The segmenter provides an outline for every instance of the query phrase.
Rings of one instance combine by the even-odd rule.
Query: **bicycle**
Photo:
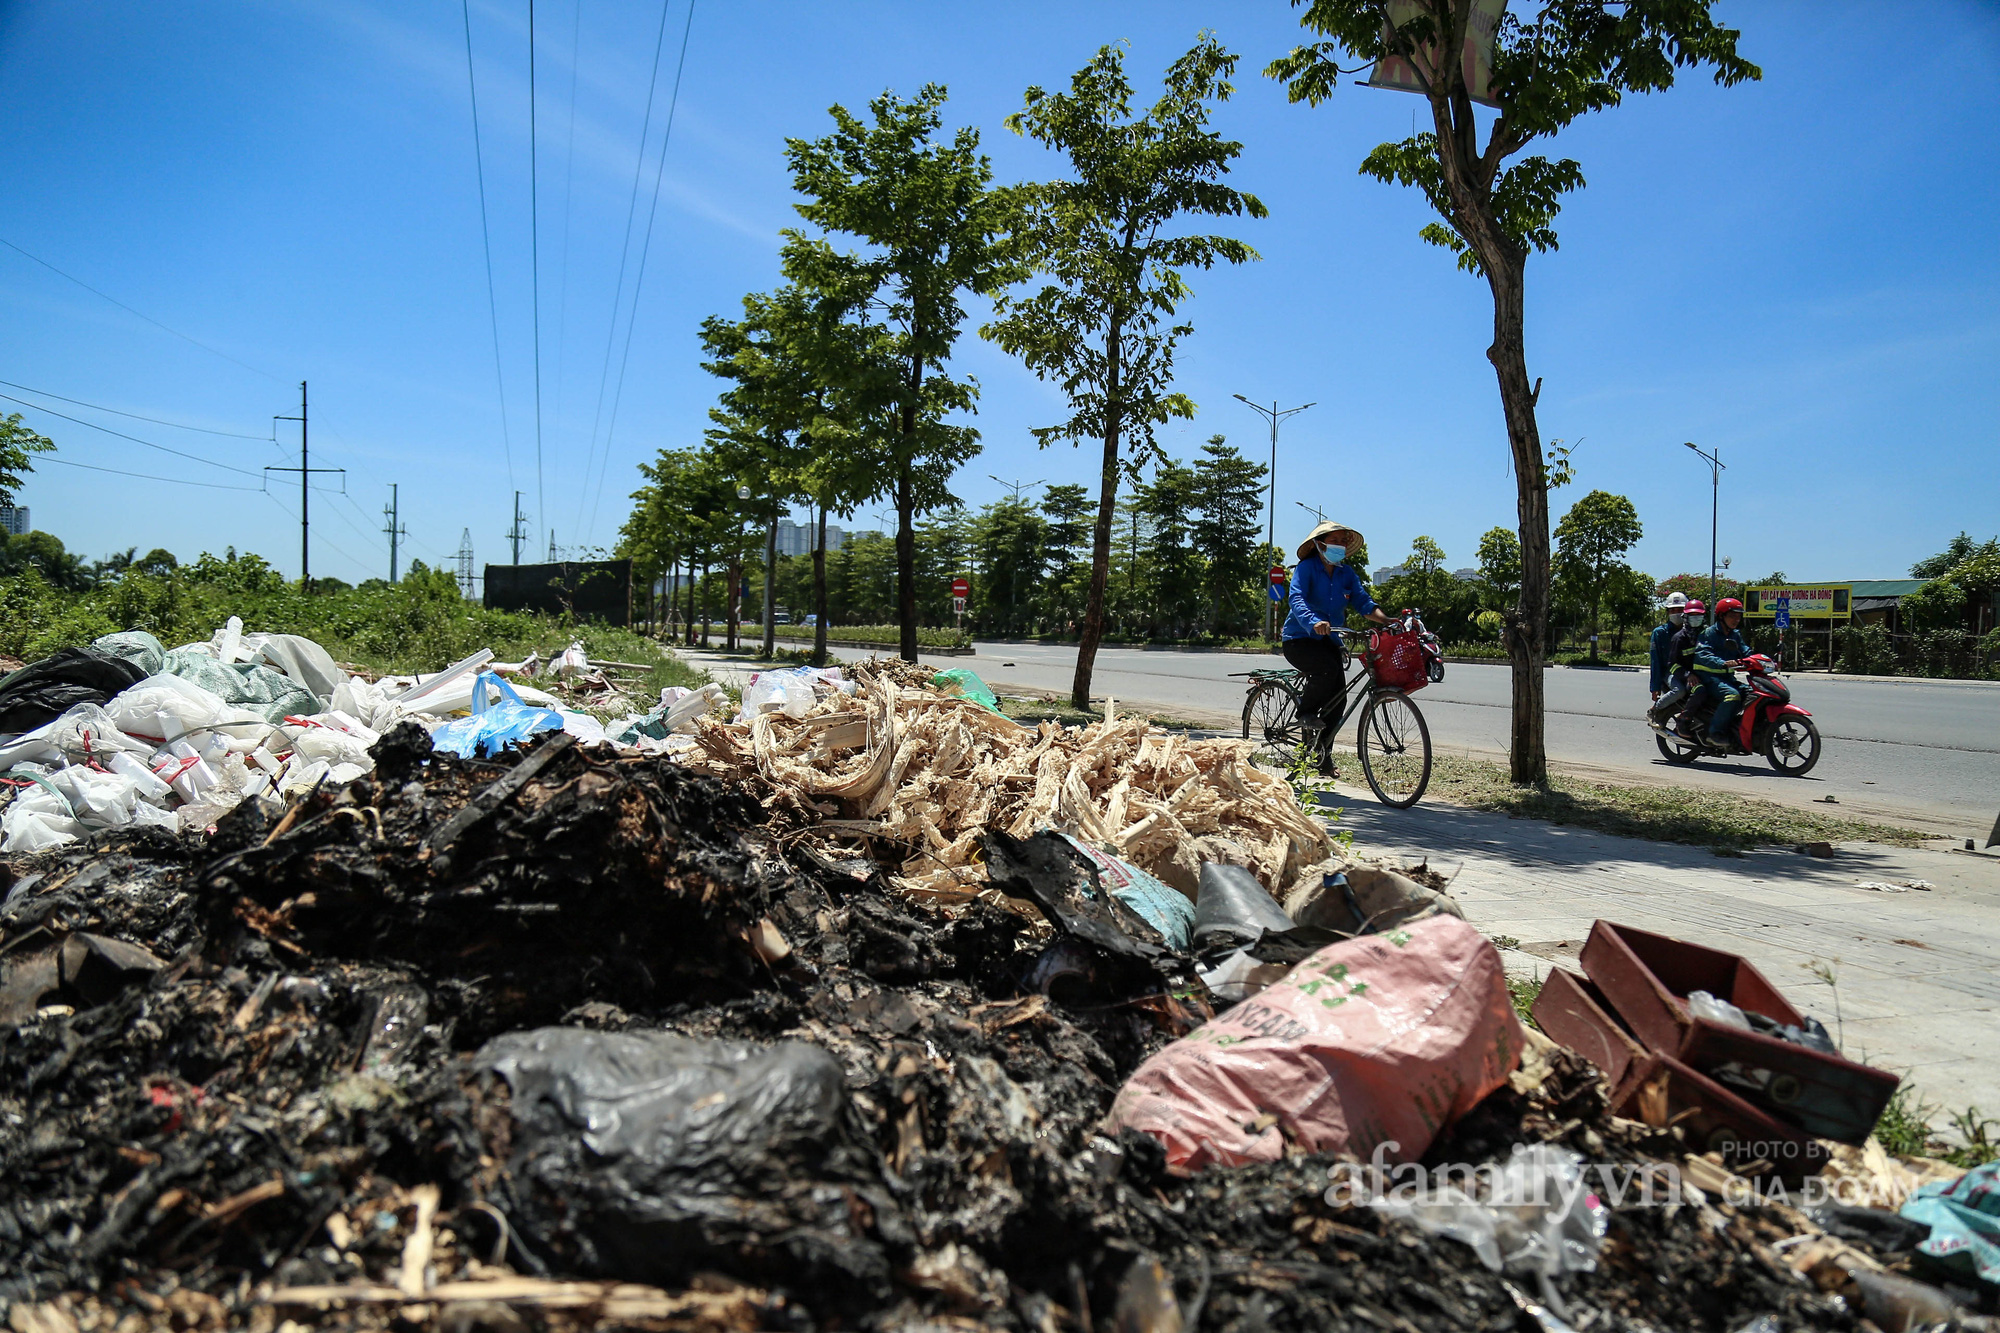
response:
[[[1356,749],[1368,785],[1383,804],[1403,810],[1415,804],[1426,790],[1432,770],[1432,747],[1426,721],[1408,693],[1377,681],[1366,652],[1352,654],[1353,671],[1346,679],[1341,715],[1322,726],[1315,748],[1330,751],[1337,732],[1358,712]],[[1260,740],[1280,751],[1296,751],[1306,740],[1298,709],[1302,679],[1297,669],[1283,668],[1236,674],[1249,680],[1243,715],[1243,738]],[[1347,637],[1372,641],[1373,632],[1337,628],[1333,631]],[[1421,621],[1408,622],[1421,631]],[[1402,628],[1397,621],[1386,628]]]

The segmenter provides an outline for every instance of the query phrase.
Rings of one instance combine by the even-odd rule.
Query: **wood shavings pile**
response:
[[[861,684],[854,696],[829,691],[803,719],[767,712],[746,725],[706,722],[699,733],[702,749],[689,762],[724,775],[758,779],[815,810],[826,833],[864,840],[876,858],[899,871],[912,892],[943,899],[972,898],[986,886],[978,839],[990,827],[1023,837],[1048,826],[1114,852],[1193,897],[1204,860],[1244,865],[1274,892],[1282,892],[1303,870],[1335,854],[1325,825],[1302,809],[1286,782],[1251,764],[1252,742],[1188,739],[1134,718],[1066,728],[1047,721],[1032,729],[977,704],[912,684],[912,673],[865,663],[854,673]]]

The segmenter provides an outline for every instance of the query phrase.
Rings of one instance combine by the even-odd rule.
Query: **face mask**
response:
[[[1343,561],[1346,554],[1346,547],[1338,545],[1324,545],[1320,548],[1322,558],[1328,565],[1336,565]]]
[[[1684,617],[1684,623],[1689,626],[1696,627],[1700,627],[1704,622],[1705,617],[1698,615],[1690,615]]]

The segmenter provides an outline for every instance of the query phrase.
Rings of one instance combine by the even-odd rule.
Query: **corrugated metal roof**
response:
[[[1856,599],[1865,598],[1893,598],[1915,593],[1927,580],[1910,578],[1908,579],[1862,580],[1852,581],[1852,597]]]

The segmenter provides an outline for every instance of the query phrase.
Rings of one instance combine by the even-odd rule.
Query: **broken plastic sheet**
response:
[[[742,691],[742,707],[735,720],[739,724],[746,723],[765,713],[776,712],[793,719],[802,719],[811,711],[818,697],[818,687],[823,685],[851,695],[854,691],[852,683],[845,680],[839,667],[815,668],[804,666],[787,670],[758,672],[752,675]]]
[[[129,736],[157,743],[172,741],[193,734],[223,734],[251,739],[268,728],[269,720],[250,710],[235,706],[199,684],[175,674],[165,673],[142,680],[105,705],[105,714],[117,728]]]
[[[1496,1170],[1488,1168],[1477,1182],[1478,1194],[1469,1194],[1450,1183],[1413,1198],[1394,1188],[1368,1203],[1384,1212],[1410,1221],[1426,1232],[1456,1239],[1469,1246],[1489,1270],[1548,1275],[1594,1271],[1610,1212],[1588,1185],[1584,1159],[1575,1151],[1540,1143],[1514,1145],[1510,1159]]]
[[[1158,1138],[1174,1171],[1280,1160],[1289,1145],[1308,1152],[1347,1152],[1365,1160],[1378,1150],[1395,1163],[1420,1159],[1438,1132],[1502,1084],[1518,1062],[1527,1037],[1511,1001],[1497,949],[1458,917],[1436,916],[1387,933],[1333,944],[1314,953],[1279,982],[1155,1054],[1124,1084],[1105,1121],[1110,1133],[1128,1127]]]
[[[1976,1167],[1953,1181],[1924,1184],[1900,1210],[1901,1217],[1931,1226],[1931,1235],[1917,1246],[1918,1252],[1949,1269],[1977,1277],[1988,1284],[2000,1284],[2000,1161]]]
[[[1099,886],[1144,919],[1158,931],[1168,946],[1178,951],[1187,951],[1196,922],[1194,908],[1183,895],[1155,877],[1124,860],[1067,834],[1060,834],[1067,842],[1097,867]]]
[[[243,639],[240,620],[233,618],[211,643],[188,645],[167,652],[155,637],[143,631],[129,631],[101,637],[92,646],[147,671],[151,676],[172,675],[193,682],[223,701],[249,709],[265,721],[275,723],[292,714],[312,714],[324,708],[326,699],[284,673],[252,661],[236,661],[217,656],[223,650],[240,657]]]
[[[148,824],[169,828],[176,827],[176,816],[156,801],[165,787],[149,774],[97,770],[76,766],[52,769],[23,764],[7,772],[10,779],[30,782],[8,805],[0,821],[0,849],[10,853],[31,852],[58,845],[95,831],[133,824]]]
[[[967,699],[995,713],[1001,713],[997,696],[976,672],[964,668],[950,668],[938,672],[935,677],[935,683],[940,692],[947,696]]]

